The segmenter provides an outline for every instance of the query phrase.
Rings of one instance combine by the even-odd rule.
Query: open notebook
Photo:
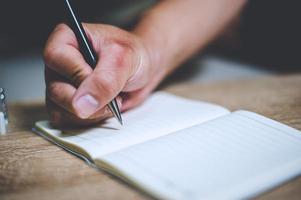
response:
[[[57,130],[52,128],[47,121],[36,122],[35,130],[41,135],[70,151],[87,159],[100,168],[122,179],[155,197],[165,199],[239,199],[252,197],[300,174],[301,170],[301,135],[299,131],[280,123],[251,112],[245,111],[231,112],[222,107],[207,103],[194,101],[159,92],[150,97],[142,106],[123,114],[124,124],[122,128],[115,119],[110,119],[104,124],[93,128],[78,130]]]

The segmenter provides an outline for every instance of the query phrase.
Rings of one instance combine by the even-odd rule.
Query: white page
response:
[[[43,130],[52,136],[64,141],[74,144],[82,148],[89,153],[92,158],[102,155],[110,153],[128,146],[159,137],[190,126],[228,114],[230,112],[222,107],[207,103],[194,101],[178,97],[162,92],[158,92],[153,95],[141,106],[131,111],[127,112],[122,115],[124,120],[124,126],[121,127],[115,119],[110,119],[105,125],[84,130],[74,130],[64,131],[53,129],[50,127],[48,122],[39,122],[35,125],[39,128]]]
[[[252,197],[283,182],[301,173],[301,132],[289,127],[256,114],[245,111],[239,111],[211,121],[159,138],[98,158],[117,168],[125,176],[145,190],[159,198],[176,199],[243,199]]]

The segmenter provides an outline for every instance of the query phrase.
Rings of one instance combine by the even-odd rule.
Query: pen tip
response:
[[[118,105],[115,99],[110,103],[108,105],[109,107],[115,117],[121,125],[123,125],[123,121],[121,115]]]
[[[119,119],[119,123],[123,126],[123,122],[122,119]]]
[[[116,116],[120,124],[123,125],[123,121],[120,113],[119,112]]]

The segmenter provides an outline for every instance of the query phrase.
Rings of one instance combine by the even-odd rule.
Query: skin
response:
[[[50,114],[52,123],[56,126],[84,126],[97,123],[111,116],[111,114],[106,105],[116,96],[121,110],[125,111],[141,104],[164,78],[173,71],[182,63],[194,54],[203,48],[220,34],[225,28],[239,13],[246,2],[245,0],[166,0],[160,2],[146,13],[133,31],[129,32],[110,25],[98,24],[84,24],[84,27],[91,42],[100,59],[94,71],[87,64],[80,53],[75,36],[71,29],[63,24],[58,25],[49,38],[44,51],[46,91],[46,101],[48,110]]]

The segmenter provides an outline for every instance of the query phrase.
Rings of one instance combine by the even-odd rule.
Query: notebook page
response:
[[[74,130],[64,131],[53,129],[49,126],[48,122],[39,122],[35,125],[51,136],[68,143],[74,144],[80,147],[89,153],[92,158],[102,155],[110,153],[128,146],[159,137],[190,126],[228,114],[230,112],[222,107],[207,103],[188,100],[165,93],[159,92],[153,95],[141,106],[133,110],[123,114],[124,126],[121,127],[115,119],[110,119],[105,125],[84,130]]]
[[[252,197],[285,181],[301,173],[301,132],[289,127],[256,114],[245,111],[239,111],[205,123],[159,138],[107,155],[98,159],[103,162],[115,167],[126,177],[144,190],[160,198],[175,199],[243,199]]]

